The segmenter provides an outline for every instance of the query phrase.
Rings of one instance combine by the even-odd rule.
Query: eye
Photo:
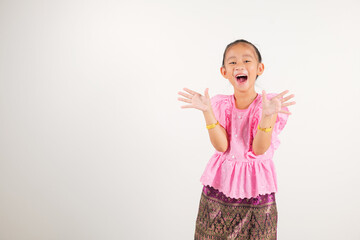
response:
[[[249,60],[245,60],[245,62],[251,62]]]
[[[228,64],[237,63],[235,62],[231,62]]]

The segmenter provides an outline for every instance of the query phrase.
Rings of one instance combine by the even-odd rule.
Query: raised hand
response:
[[[284,98],[283,97],[285,94],[289,92],[289,90],[286,90],[269,100],[267,99],[265,90],[263,90],[262,93],[262,114],[265,116],[269,116],[273,114],[279,113],[284,113],[289,115],[292,113],[281,109],[284,107],[296,104],[296,102],[292,102],[284,103],[295,96],[294,94],[291,95]]]
[[[204,96],[199,93],[198,93],[187,88],[184,88],[182,89],[189,93],[188,94],[181,92],[179,92],[177,93],[187,98],[180,98],[179,96],[178,100],[188,103],[190,103],[189,105],[181,106],[181,108],[195,108],[200,110],[204,112],[210,110],[211,108],[211,104],[210,97],[208,93],[208,88],[205,89]]]

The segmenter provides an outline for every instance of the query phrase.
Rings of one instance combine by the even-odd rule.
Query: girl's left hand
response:
[[[293,105],[297,102],[292,102],[284,103],[295,96],[294,94],[291,95],[287,97],[283,98],[284,95],[290,91],[286,90],[272,98],[271,100],[267,99],[265,90],[263,90],[262,93],[262,115],[266,117],[281,112],[279,113],[284,113],[289,115],[292,113],[281,109],[284,107],[291,105]]]

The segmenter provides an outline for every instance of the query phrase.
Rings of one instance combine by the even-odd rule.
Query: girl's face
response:
[[[224,61],[224,66],[226,67],[221,67],[220,70],[224,78],[228,79],[233,86],[235,91],[248,92],[255,92],[254,84],[257,76],[262,74],[264,70],[264,64],[258,62],[257,56],[254,48],[250,45],[246,43],[239,43],[229,48],[226,54]]]

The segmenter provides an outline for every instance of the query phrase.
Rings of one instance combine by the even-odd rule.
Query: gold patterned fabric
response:
[[[277,239],[277,210],[275,197],[275,193],[267,194],[248,199],[249,198],[239,198],[237,199],[228,197],[216,189],[210,186],[204,186],[201,196],[200,201],[197,219],[196,218],[195,240],[253,240],[273,240]]]

